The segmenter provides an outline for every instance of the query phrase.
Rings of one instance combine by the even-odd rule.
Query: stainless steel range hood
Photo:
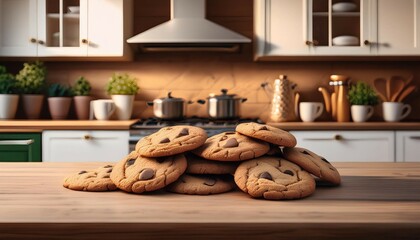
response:
[[[148,51],[171,50],[209,50],[213,49],[217,50],[230,49],[239,43],[248,43],[252,40],[231,30],[205,19],[205,0],[171,0],[171,19],[168,21],[141,33],[132,37],[127,40],[128,43],[140,43],[144,46],[149,47]]]

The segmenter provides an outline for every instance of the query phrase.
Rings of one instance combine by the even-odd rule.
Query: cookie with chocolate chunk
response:
[[[184,174],[175,182],[167,187],[167,190],[172,192],[184,194],[197,195],[202,195],[217,194],[226,192],[230,191],[234,188],[235,184],[232,178],[232,176],[228,175],[200,175]]]
[[[187,164],[186,160],[183,154],[180,154],[172,156],[156,158],[149,158],[140,156],[138,152],[133,151],[126,157],[116,164],[111,174],[111,179],[118,188],[127,192],[140,193],[158,190],[177,180],[185,171]]]
[[[116,190],[117,188],[110,178],[110,175],[113,169],[113,165],[107,165],[96,169],[88,171],[84,170],[80,171],[77,173],[66,178],[65,179],[63,185],[65,187],[73,190],[84,191],[109,191]]]
[[[247,123],[242,123],[236,126],[236,131],[244,135],[261,140],[274,144],[281,146],[289,147],[293,147],[297,144],[297,140],[293,135],[288,132],[278,128],[266,125],[253,122]]]
[[[270,147],[268,143],[255,139],[246,136],[236,132],[225,132],[213,136],[207,139],[205,143],[200,147],[192,151],[195,154],[204,158],[212,160],[223,161],[239,161],[246,160],[258,157],[263,155],[269,151]]]
[[[162,128],[157,132],[143,138],[137,143],[135,149],[141,156],[148,157],[159,157],[175,155],[181,153],[197,148],[205,142],[207,138],[207,133],[202,129],[198,127],[190,126],[171,126]]]
[[[238,166],[238,162],[225,162],[209,160],[190,153],[186,153],[185,155],[187,159],[187,166],[186,173],[197,174],[233,174]]]
[[[237,186],[243,191],[255,198],[262,198],[271,200],[292,199],[302,198],[311,195],[315,190],[315,180],[310,174],[297,165],[282,158],[269,156],[264,156],[259,158],[243,162],[238,167],[234,175],[234,179]]]
[[[320,179],[331,183],[337,185],[341,184],[341,177],[339,173],[335,167],[323,157],[322,157],[307,149],[298,147],[293,148],[286,148],[283,150],[284,154],[284,158],[288,160],[297,164],[307,171],[316,176]]]

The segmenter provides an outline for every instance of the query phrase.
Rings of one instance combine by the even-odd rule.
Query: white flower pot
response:
[[[127,120],[131,119],[131,118],[133,107],[134,100],[135,96],[133,95],[112,95],[112,100],[113,100],[116,107],[116,111],[117,119],[120,120]]]
[[[14,119],[16,112],[18,104],[19,99],[19,95],[11,94],[0,94],[0,119]]]

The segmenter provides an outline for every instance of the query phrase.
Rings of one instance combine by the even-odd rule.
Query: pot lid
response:
[[[224,99],[233,99],[238,95],[234,94],[227,94],[228,90],[226,89],[221,89],[221,93],[223,93],[219,95],[211,94],[210,94],[209,98]]]
[[[167,97],[161,98],[160,98],[157,100],[166,101],[178,102],[182,102],[185,100],[182,98],[177,98],[172,96],[172,92],[170,90],[167,95]]]

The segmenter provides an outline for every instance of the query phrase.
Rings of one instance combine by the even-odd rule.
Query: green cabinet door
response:
[[[41,162],[41,133],[0,133],[0,162]]]

